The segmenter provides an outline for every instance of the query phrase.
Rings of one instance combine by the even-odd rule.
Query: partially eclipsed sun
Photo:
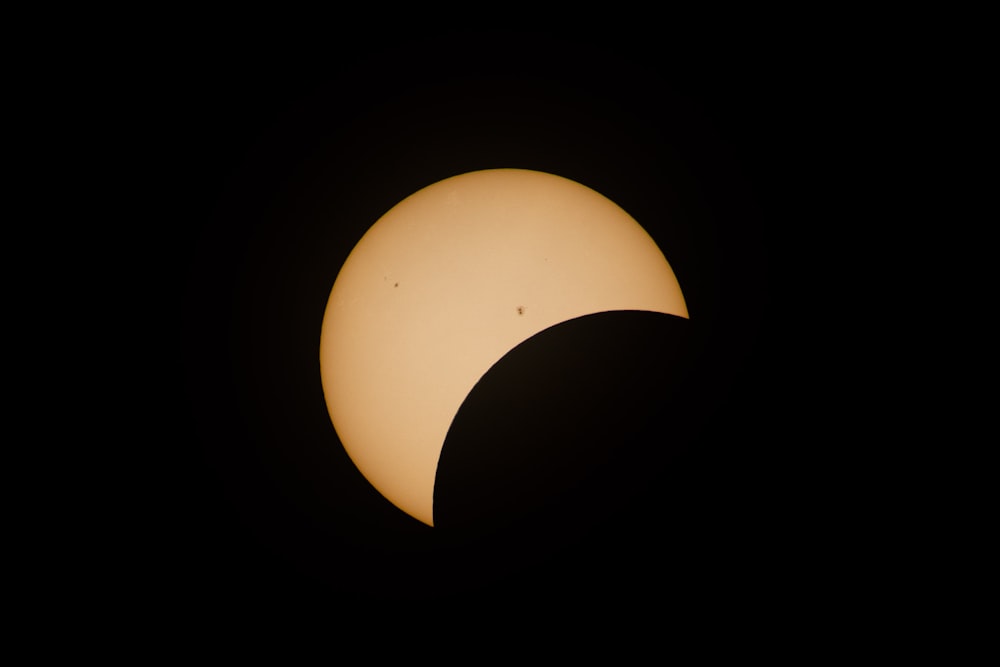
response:
[[[478,380],[508,352],[540,331],[578,317],[606,311],[639,310],[688,317],[686,305],[675,275],[654,241],[625,211],[600,194],[576,182],[547,173],[515,169],[498,169],[467,173],[435,183],[407,197],[376,222],[353,249],[335,281],[324,315],[320,345],[320,364],[323,389],[331,419],[345,449],[367,480],[394,505],[428,525],[433,525],[433,493],[438,460],[453,418]]]

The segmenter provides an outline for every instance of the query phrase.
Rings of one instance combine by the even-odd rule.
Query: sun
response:
[[[354,463],[373,486],[399,508],[428,525],[433,525],[433,488],[438,460],[450,424],[475,383],[510,350],[543,330],[583,315],[620,310],[648,311],[688,317],[683,294],[668,261],[646,231],[620,207],[590,188],[560,176],[522,169],[494,169],[467,173],[437,182],[407,197],[378,220],[360,240],[341,269],[329,296],[321,330],[320,365],[325,400],[336,432]]]

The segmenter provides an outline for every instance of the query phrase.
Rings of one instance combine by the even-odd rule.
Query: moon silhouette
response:
[[[590,188],[560,176],[522,169],[494,169],[467,173],[437,182],[407,197],[381,217],[358,242],[338,274],[327,303],[321,331],[320,364],[323,391],[331,420],[347,453],[366,479],[396,507],[433,527],[435,474],[449,427],[469,393],[494,364],[522,342],[554,326],[583,316],[612,311],[646,311],[688,318],[681,288],[666,258],[646,231],[620,207]]]

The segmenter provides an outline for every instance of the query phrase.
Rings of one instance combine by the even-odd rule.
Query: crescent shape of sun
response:
[[[678,281],[662,252],[644,229],[621,208],[594,190],[561,176],[521,169],[491,169],[454,176],[417,191],[383,215],[358,242],[338,274],[324,313],[320,345],[320,367],[323,391],[331,419],[346,452],[367,480],[395,506],[432,527],[434,486],[439,458],[451,423],[471,390],[487,371],[508,352],[540,331],[575,318],[606,311],[641,310],[688,317],[687,308]]]

